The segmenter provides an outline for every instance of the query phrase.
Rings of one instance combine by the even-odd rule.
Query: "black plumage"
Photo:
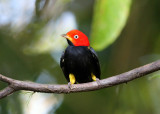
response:
[[[96,78],[100,79],[100,75],[101,73],[100,68],[99,61],[95,52],[92,47],[86,46],[75,46],[68,40],[67,40],[69,45],[64,52],[61,57],[60,64],[60,65],[65,76],[68,82],[70,81],[69,79],[69,75],[70,73],[74,74],[76,81],[76,82],[81,83],[89,82],[93,81],[91,74],[93,74],[97,77]]]

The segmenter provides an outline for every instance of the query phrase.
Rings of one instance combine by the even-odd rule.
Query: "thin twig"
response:
[[[11,87],[9,86],[0,91],[0,98],[3,98],[13,93],[14,92],[16,91]]]
[[[23,90],[25,90],[37,92],[54,93],[59,93],[57,94],[64,93],[71,93],[80,92],[91,91],[95,90],[109,87],[114,86],[119,84],[128,82],[137,78],[139,78],[143,76],[159,70],[160,70],[160,60],[153,62],[149,64],[142,66],[121,74],[104,79],[100,80],[97,83],[96,81],[94,82],[79,84],[74,84],[71,89],[68,86],[68,85],[47,84],[40,84],[32,82],[25,81],[15,80],[11,78],[4,76],[0,74],[0,80],[9,84],[6,88],[0,91],[0,99],[7,96],[16,91]]]

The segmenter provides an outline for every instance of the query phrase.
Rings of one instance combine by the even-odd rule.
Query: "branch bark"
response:
[[[16,80],[5,76],[0,74],[0,80],[6,83],[8,83],[8,87],[7,87],[0,91],[0,99],[5,97],[17,91],[21,90],[25,90],[37,92],[52,93],[59,93],[57,94],[64,93],[71,93],[80,92],[91,91],[96,90],[113,86],[124,83],[126,83],[137,78],[139,78],[146,75],[156,71],[160,70],[160,60],[153,62],[149,64],[142,66],[121,74],[104,79],[98,81],[80,84],[74,84],[71,89],[68,86],[68,85],[47,84],[40,84],[32,82]]]

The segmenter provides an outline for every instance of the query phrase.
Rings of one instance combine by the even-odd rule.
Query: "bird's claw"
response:
[[[100,80],[99,78],[96,78],[96,81],[99,87],[101,85]]]
[[[72,85],[70,81],[68,84],[68,88],[71,89],[73,88],[73,83]]]

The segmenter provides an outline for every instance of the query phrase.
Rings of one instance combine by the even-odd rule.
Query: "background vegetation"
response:
[[[114,75],[119,74],[160,58],[160,12],[160,0],[78,0],[0,0],[0,73],[9,77],[21,80],[28,80],[40,83],[51,83],[62,84],[67,83],[59,66],[59,59],[63,51],[67,45],[66,41],[60,35],[65,33],[72,29],[79,29],[89,36],[91,45],[97,52],[101,65],[102,75],[102,79]],[[153,74],[148,76],[128,83],[113,87],[96,91],[83,93],[77,93],[65,95],[35,93],[23,91],[15,93],[5,98],[0,100],[0,114],[50,114],[54,113],[59,114],[70,113],[83,114],[81,113],[106,114],[139,114],[143,113],[148,114],[159,114],[160,110],[159,106],[160,102],[159,96],[160,92],[160,84],[159,71]],[[0,82],[0,89],[6,87],[5,83]]]

